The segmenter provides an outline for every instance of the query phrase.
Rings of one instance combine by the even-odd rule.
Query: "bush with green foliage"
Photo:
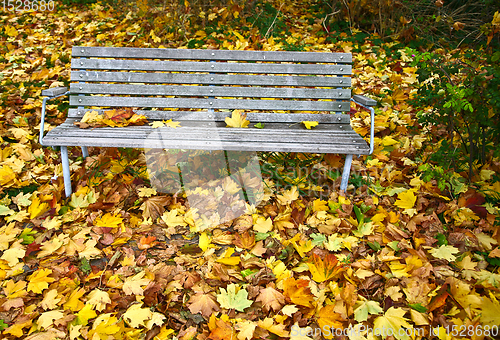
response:
[[[470,50],[463,51],[457,50],[446,54],[442,49],[435,52],[418,52],[410,49],[408,53],[414,55],[413,66],[417,66],[418,79],[422,83],[410,104],[420,109],[417,114],[418,123],[431,134],[431,141],[433,145],[433,153],[429,155],[429,160],[437,163],[446,169],[450,168],[457,172],[467,172],[470,180],[480,166],[488,162],[494,157],[500,157],[500,52],[490,53],[483,51],[479,52]]]

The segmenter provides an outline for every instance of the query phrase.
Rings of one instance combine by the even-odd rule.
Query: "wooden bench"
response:
[[[47,146],[60,147],[66,197],[72,194],[67,146],[81,146],[84,157],[88,156],[87,146],[144,148],[295,152],[347,154],[340,189],[346,190],[353,155],[370,154],[373,150],[374,114],[372,106],[377,105],[375,100],[359,95],[351,97],[352,57],[350,53],[170,49],[94,47],[73,47],[72,52],[70,89],[54,88],[42,91],[43,99],[40,135],[40,144]],[[162,134],[154,134],[154,130],[150,125],[106,128],[81,129],[74,125],[88,111],[132,107],[136,113],[146,115],[149,120],[178,120],[182,126]],[[44,135],[45,107],[47,100],[68,94],[70,106],[67,120]],[[371,125],[370,146],[350,126],[350,99],[371,111]],[[250,122],[249,128],[227,128],[224,120],[236,109],[245,111]],[[316,121],[320,124],[308,131],[301,121]],[[262,130],[253,126],[257,123],[265,124]]]

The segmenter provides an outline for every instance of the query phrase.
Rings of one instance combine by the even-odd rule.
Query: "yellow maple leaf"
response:
[[[391,261],[389,265],[390,268],[393,275],[397,278],[404,277],[408,277],[410,276],[408,272],[409,268],[410,269],[408,265],[407,264],[403,264],[398,261]]]
[[[235,265],[239,264],[240,260],[240,257],[238,256],[230,256],[234,253],[235,249],[233,248],[228,248],[221,256],[218,260],[217,258],[217,262],[228,265]]]
[[[180,122],[172,121],[172,119],[170,119],[166,121],[163,121],[166,126],[173,128],[181,127]]]
[[[110,335],[117,334],[122,328],[118,322],[118,319],[110,313],[100,314],[93,322],[92,330],[89,331],[88,335],[88,339],[108,339]]]
[[[80,122],[82,123],[91,124],[100,122],[102,120],[102,116],[100,115],[99,115],[98,111],[92,110],[94,111],[87,111],[82,118]]]
[[[58,304],[61,300],[61,298],[58,298],[58,293],[57,289],[51,289],[44,294],[44,298],[40,304],[42,308],[46,310],[51,309],[55,309],[58,305]]]
[[[18,262],[19,264],[19,259],[25,258],[24,257],[26,253],[26,252],[22,245],[16,242],[12,245],[10,249],[4,251],[1,257],[1,259],[6,260],[8,264],[11,268],[15,266]]]
[[[274,323],[274,319],[272,318],[267,317],[263,320],[259,320],[258,322],[258,326],[269,331],[270,332],[275,334],[279,336],[280,337],[289,337],[289,332],[285,330],[285,325],[279,323],[277,324]]]
[[[16,37],[18,35],[18,31],[12,26],[9,25],[5,26],[5,33],[10,37]]]
[[[44,213],[49,210],[49,205],[46,203],[41,203],[39,197],[35,196],[32,200],[31,204],[28,209],[28,211],[30,214],[30,219],[33,219],[37,217],[42,215]]]
[[[93,306],[87,303],[84,306],[76,315],[77,315],[78,323],[82,325],[86,325],[88,324],[88,320],[96,317],[97,313],[93,310]]]
[[[54,310],[56,311],[50,311],[42,313],[39,317],[37,321],[37,325],[42,328],[47,329],[52,325],[55,320],[59,320],[60,319],[64,316],[63,312],[59,310]]]
[[[304,121],[300,122],[307,128],[305,129],[311,129],[313,127],[317,126],[319,123],[316,121]]]
[[[138,303],[140,304],[135,304],[129,307],[125,313],[123,314],[123,318],[131,327],[136,328],[140,326],[145,326],[145,322],[152,317],[152,311],[148,308],[141,308],[142,303]]]
[[[273,227],[273,224],[271,219],[269,216],[266,220],[264,217],[260,216],[259,216],[253,226],[253,229],[258,232],[262,233],[266,233],[271,231]]]
[[[404,213],[408,214],[408,215],[412,216],[416,213],[416,209],[413,209],[414,206],[416,202],[416,197],[413,190],[408,190],[401,192],[398,194],[398,198],[393,205],[397,205],[396,206],[404,209]]]
[[[67,300],[63,305],[64,309],[68,309],[74,312],[80,310],[84,307],[84,303],[83,302],[79,300],[85,293],[85,289],[83,288],[78,288],[80,289],[75,289],[70,295]]]
[[[211,237],[205,232],[204,232],[200,234],[199,238],[199,242],[198,246],[204,251],[205,251],[209,248],[210,248],[211,241]]]
[[[396,339],[401,340],[408,340],[411,338],[407,335],[411,332],[399,332],[400,328],[413,329],[412,325],[408,323],[409,320],[404,317],[406,311],[401,308],[390,307],[383,316],[377,317],[374,322],[374,328],[383,329],[387,330],[385,334],[390,334],[388,329],[392,330],[392,334]]]
[[[251,321],[244,320],[235,324],[235,328],[238,332],[237,336],[238,340],[251,340],[253,337],[254,332],[257,325],[255,322]]]
[[[491,300],[486,297],[483,297],[481,307],[482,307],[481,320],[484,325],[491,325],[489,326],[499,325],[500,321],[500,305],[497,299],[490,293]]]
[[[165,211],[161,217],[162,220],[170,227],[182,226],[186,226],[187,224],[184,220],[183,216],[177,216],[178,211],[177,209],[173,209],[170,211],[166,212]]]
[[[32,321],[33,320],[29,319],[25,321],[18,321],[16,320],[17,321],[10,326],[10,327],[5,330],[4,330],[3,334],[10,334],[18,338],[22,337],[24,333],[23,328],[31,327],[32,325]],[[21,319],[25,320],[27,316],[27,315]]]
[[[12,186],[15,182],[16,176],[13,170],[7,165],[3,165],[0,169],[0,185],[3,186],[7,187]]]
[[[44,289],[48,288],[48,283],[51,283],[55,281],[55,279],[48,276],[52,273],[52,269],[43,268],[37,270],[32,274],[28,278],[29,281],[27,290],[35,293],[36,294],[40,294]]]
[[[142,287],[140,286],[144,286],[148,285],[151,280],[147,278],[144,278],[144,277],[146,273],[143,271],[139,273],[132,277],[127,278],[124,283],[122,288],[125,293],[125,294],[130,295],[143,295],[144,291]]]
[[[94,221],[94,225],[98,227],[103,227],[116,228],[124,226],[123,222],[123,218],[118,215],[118,213],[116,214],[107,213],[100,217],[95,219]]]
[[[286,205],[289,204],[298,199],[299,195],[299,193],[296,186],[293,186],[291,189],[287,190],[281,195],[277,195],[276,197],[278,200],[282,205]]]
[[[234,110],[232,113],[232,117],[226,117],[225,120],[227,127],[233,127],[237,128],[239,127],[244,128],[248,127],[249,123],[250,123],[246,118],[246,114],[240,114],[244,111],[242,110]]]
[[[160,128],[165,126],[165,125],[163,121],[154,121],[148,124],[153,128]]]
[[[321,211],[327,211],[329,210],[328,203],[327,201],[316,199],[313,203],[312,209],[314,212]]]
[[[21,298],[27,295],[26,287],[27,285],[26,281],[22,280],[18,281],[19,282],[14,282],[14,280],[10,280],[5,284],[4,291],[4,292],[8,299],[13,299],[21,297]]]

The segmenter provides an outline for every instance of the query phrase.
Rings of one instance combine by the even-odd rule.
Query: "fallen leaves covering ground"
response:
[[[280,7],[291,28],[287,44],[303,42],[308,50],[354,51],[354,92],[375,94],[382,100],[376,111],[376,147],[373,156],[355,160],[348,197],[331,190],[327,196],[299,195],[307,189],[307,183],[280,189],[267,178],[265,186],[251,182],[262,202],[258,207],[242,203],[239,184],[231,179],[214,179],[210,190],[191,189],[189,203],[182,194],[163,195],[148,185],[144,154],[135,150],[91,149],[91,157],[83,161],[77,148],[72,149],[71,169],[76,190],[69,200],[63,198],[61,166],[58,153],[37,143],[42,88],[67,85],[71,45],[160,46],[176,47],[185,42],[166,32],[144,30],[134,12],[125,17],[99,5],[46,12],[3,13],[0,38],[2,42],[0,128],[1,132],[0,173],[0,327],[3,339],[192,339],[227,339],[318,338],[318,330],[373,328],[391,330],[397,340],[433,338],[454,339],[462,335],[471,339],[494,339],[500,323],[498,208],[485,200],[485,195],[499,195],[498,159],[482,170],[474,180],[476,189],[469,189],[459,181],[447,191],[438,188],[435,180],[423,181],[417,174],[419,159],[433,148],[426,146],[426,133],[408,134],[414,123],[414,109],[405,102],[418,84],[408,55],[394,43],[374,45],[369,39],[358,43],[339,37],[339,43],[325,42],[321,20],[307,20],[304,3]],[[252,31],[239,32],[223,26],[220,33],[186,32],[188,37],[194,37],[221,48],[244,48],[283,49],[283,43]],[[329,154],[317,168],[330,186],[338,187],[339,180],[329,172],[342,164],[341,157]],[[53,127],[63,121],[67,106],[62,100],[48,105],[48,121]],[[353,125],[362,136],[368,134],[368,116],[353,107]],[[213,208],[200,212],[190,206],[191,198],[209,202]],[[350,339],[382,338],[363,332],[349,335]],[[226,12],[215,9],[206,15],[213,20]],[[398,332],[401,328],[418,335],[410,336]],[[201,162],[195,170],[206,176]],[[157,20],[169,24],[168,15]]]

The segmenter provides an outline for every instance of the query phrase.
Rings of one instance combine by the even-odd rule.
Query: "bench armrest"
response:
[[[374,106],[377,104],[377,101],[368,97],[361,95],[353,95],[353,101],[357,103],[367,107]]]
[[[42,96],[51,97],[55,97],[64,94],[68,91],[67,87],[53,87],[55,88],[45,89],[47,90],[42,90],[41,94]]]
[[[374,106],[378,103],[373,99],[369,98],[365,96],[359,95],[354,95],[351,100],[362,107],[370,111],[371,117],[370,138],[370,150],[369,154],[372,154],[374,149],[374,110],[372,106]]]
[[[44,131],[44,123],[45,119],[46,103],[47,101],[61,96],[69,94],[67,87],[53,87],[55,88],[45,89],[47,90],[42,90],[41,95],[45,97],[43,100],[40,127],[40,132],[39,141],[41,145],[44,145],[42,139],[43,141]]]

